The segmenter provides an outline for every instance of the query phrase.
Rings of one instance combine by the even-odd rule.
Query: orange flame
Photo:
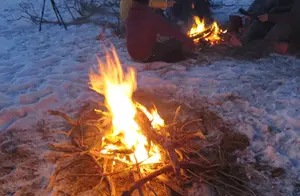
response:
[[[211,43],[212,44],[216,44],[220,42],[222,40],[221,35],[222,34],[227,32],[223,30],[222,30],[215,21],[210,27],[207,27],[205,24],[205,20],[203,19],[201,20],[198,16],[194,16],[194,23],[192,27],[187,33],[188,36],[192,38],[194,37],[196,37],[202,33],[202,39],[203,39]],[[201,38],[195,38],[193,42],[197,43],[199,42]]]
[[[161,160],[161,156],[159,152],[158,146],[152,144],[149,153],[147,149],[150,145],[148,142],[146,137],[141,133],[139,125],[134,121],[137,107],[143,111],[152,123],[153,128],[159,129],[160,127],[164,126],[164,120],[159,115],[156,110],[151,112],[148,111],[145,107],[138,103],[134,103],[132,100],[132,95],[137,86],[136,79],[136,71],[132,68],[128,68],[127,72],[124,72],[114,47],[111,52],[107,51],[106,58],[106,63],[101,62],[98,58],[98,68],[96,71],[92,71],[89,75],[90,79],[91,89],[105,96],[105,104],[112,116],[112,132],[103,138],[101,154],[111,154],[111,151],[123,149],[132,150],[132,152],[127,159],[123,156],[119,155],[114,159],[116,159],[129,164],[138,162],[149,163],[156,163]],[[105,142],[106,140],[111,141],[119,141],[114,143]]]

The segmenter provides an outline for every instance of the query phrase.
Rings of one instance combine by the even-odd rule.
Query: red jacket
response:
[[[169,37],[173,37],[182,42],[184,47],[189,48],[193,48],[193,41],[189,38],[177,28],[169,24],[163,17],[156,13],[149,7],[136,2],[134,2],[128,13],[128,17],[126,21],[126,37],[128,53],[133,59],[142,61],[146,60],[151,56],[153,48],[157,40],[157,35]]]

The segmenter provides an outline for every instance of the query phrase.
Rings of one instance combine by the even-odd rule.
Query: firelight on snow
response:
[[[214,21],[212,25],[208,27],[206,26],[205,21],[204,19],[201,20],[198,16],[194,16],[194,22],[191,28],[187,33],[188,36],[192,38],[196,38],[194,40],[195,43],[197,43],[202,39],[203,39],[213,45],[219,43],[222,39],[221,34],[223,34],[227,32],[226,30],[222,30],[217,23],[217,22]],[[198,36],[201,35],[201,37]]]
[[[157,110],[149,111],[142,104],[132,101],[132,95],[137,86],[136,77],[136,71],[132,68],[128,68],[127,71],[123,70],[122,66],[114,48],[106,53],[106,63],[101,62],[98,58],[98,68],[89,74],[91,89],[105,96],[105,104],[109,111],[112,117],[112,129],[110,133],[103,138],[102,145],[102,149],[99,153],[106,154],[113,154],[110,152],[117,150],[125,150],[130,151],[129,159],[124,156],[118,155],[115,159],[129,164],[140,163],[146,164],[151,163],[158,163],[161,159],[161,155],[158,146],[148,143],[147,138],[142,134],[139,126],[135,120],[134,121],[137,112],[137,108],[144,112],[152,124],[153,128],[158,129],[164,125],[164,121],[158,114]],[[110,141],[109,143],[105,141]]]

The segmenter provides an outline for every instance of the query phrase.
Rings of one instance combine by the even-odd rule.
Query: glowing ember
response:
[[[194,23],[191,29],[187,33],[189,37],[194,38],[194,42],[197,43],[202,39],[206,40],[207,41],[211,43],[209,44],[216,44],[220,42],[222,40],[221,35],[222,34],[227,32],[223,30],[222,30],[215,21],[210,27],[207,27],[205,24],[205,19],[201,20],[198,16],[194,16]],[[201,35],[201,37],[197,37],[200,35]]]
[[[135,121],[136,109],[138,108],[142,110],[152,123],[153,128],[158,129],[164,126],[164,120],[159,115],[156,110],[149,112],[145,107],[138,103],[134,103],[132,100],[132,95],[136,88],[136,74],[134,69],[130,68],[125,72],[124,72],[114,48],[113,48],[112,52],[107,52],[106,59],[106,63],[103,63],[98,59],[98,70],[90,72],[90,80],[91,88],[97,92],[105,96],[105,104],[112,116],[112,129],[111,133],[103,138],[101,154],[112,154],[112,152],[128,152],[126,153],[119,153],[115,159],[116,159],[129,164],[138,162],[149,163],[156,163],[160,161],[161,157],[158,147],[153,144],[149,145],[145,136],[141,133],[139,125]],[[125,154],[129,155],[126,159]],[[151,147],[149,151],[149,146]]]

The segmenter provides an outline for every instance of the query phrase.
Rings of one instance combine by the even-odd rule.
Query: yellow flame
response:
[[[203,18],[202,20],[197,16],[193,16],[194,22],[191,28],[187,33],[188,36],[192,38],[202,33],[205,33],[202,35],[202,39],[203,39],[211,43],[211,44],[215,44],[222,40],[221,36],[220,35],[224,33],[226,33],[226,31],[224,31],[218,26],[217,22],[213,22],[212,26],[208,27],[206,26],[205,21]],[[198,43],[200,40],[200,38],[195,38],[193,42]],[[208,30],[210,31],[206,32],[204,32]]]
[[[150,151],[146,150],[149,145],[147,139],[141,132],[139,126],[134,119],[136,114],[136,107],[143,108],[142,110],[152,123],[153,128],[158,128],[164,125],[164,121],[159,115],[156,110],[151,113],[143,106],[141,104],[132,102],[132,95],[136,88],[136,71],[132,68],[128,68],[127,72],[124,71],[114,48],[111,51],[106,53],[106,63],[101,62],[98,58],[98,68],[96,71],[92,71],[89,75],[91,88],[105,97],[105,104],[112,116],[112,130],[111,134],[107,135],[103,138],[101,154],[110,154],[111,151],[116,150],[125,149],[132,150],[134,153],[129,154],[129,160],[122,156],[117,156],[116,159],[128,163],[134,163],[138,162],[149,163],[156,163],[160,161],[161,157],[158,147],[152,144]],[[107,140],[110,141],[114,140],[115,143],[104,142]]]
[[[141,109],[151,122],[152,127],[159,130],[163,125],[164,127],[164,120],[160,117],[156,108],[151,111],[151,114],[146,108],[146,107],[138,103],[136,103],[136,106],[140,109]]]

